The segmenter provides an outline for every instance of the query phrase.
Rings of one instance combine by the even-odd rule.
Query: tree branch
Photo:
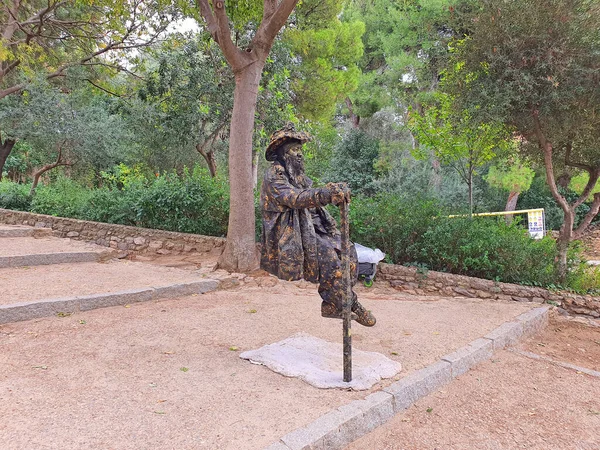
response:
[[[86,81],[96,88],[110,95],[120,98],[123,97],[119,94],[118,94],[100,86],[92,81],[91,79],[87,78],[85,78],[84,81]]]
[[[588,170],[589,178],[587,183],[584,189],[581,194],[578,198],[573,204],[573,208],[576,208],[586,201],[589,196],[596,185],[597,182],[600,177],[600,168],[596,168]]]
[[[553,151],[552,145],[546,138],[542,130],[538,110],[531,111],[534,124],[534,131],[537,138],[539,146],[543,153],[546,172],[547,183],[554,198],[561,208],[566,213],[570,211],[570,206],[567,201],[558,191],[554,174],[552,157]]]
[[[591,172],[594,168],[592,166],[580,163],[570,161],[570,157],[572,149],[572,143],[570,142],[566,145],[565,154],[565,165],[587,171],[587,172]]]
[[[286,22],[299,0],[281,0],[275,11],[267,20],[263,20],[253,40],[263,45],[268,43],[272,43],[277,34]],[[270,0],[264,0],[266,6],[267,3],[271,3]]]
[[[277,8],[277,0],[264,0],[263,11],[263,21],[266,21],[270,19],[275,12]]]
[[[593,202],[590,209],[582,221],[577,228],[573,233],[573,239],[580,239],[586,230],[598,213],[600,209],[600,193],[595,193]]]
[[[58,144],[58,154],[57,158],[55,162],[44,166],[38,170],[33,174],[33,180],[29,195],[33,195],[37,186],[39,182],[39,178],[40,178],[42,174],[50,170],[59,166],[72,166],[73,163],[66,161],[62,162],[62,148],[65,143],[65,140],[60,144]]]
[[[208,3],[208,0],[197,0],[199,5],[201,14],[205,20],[212,37],[221,49],[227,61],[235,72],[252,63],[254,59],[250,59],[249,54],[241,50],[233,43],[229,26],[229,20],[225,8],[224,0],[214,0],[212,9]]]

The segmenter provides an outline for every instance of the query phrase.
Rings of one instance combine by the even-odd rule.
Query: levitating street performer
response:
[[[272,134],[265,156],[272,164],[266,172],[263,182],[260,201],[262,212],[262,238],[261,267],[280,278],[289,281],[302,279],[319,284],[318,291],[322,299],[321,312],[323,317],[342,319],[342,307],[344,299],[343,278],[341,267],[341,241],[336,222],[323,207],[328,204],[338,205],[349,199],[350,192],[344,183],[328,183],[324,188],[312,188],[312,181],[305,175],[302,145],[311,139],[307,133],[295,131],[292,124]],[[370,327],[376,324],[376,318],[359,303],[356,294],[352,291],[351,309],[353,313],[352,318],[362,325]],[[350,257],[353,285],[357,279],[357,261],[356,252],[352,244]]]

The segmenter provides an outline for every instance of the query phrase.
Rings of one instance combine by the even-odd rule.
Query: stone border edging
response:
[[[265,448],[265,450],[310,450],[323,449],[331,450],[342,449],[352,442],[383,424],[397,414],[402,412],[418,400],[447,384],[454,378],[464,373],[474,366],[490,358],[494,351],[515,343],[522,337],[535,333],[547,325],[550,307],[542,306],[517,316],[514,321],[506,322],[485,336],[472,342],[452,353],[444,356],[438,361],[403,378],[380,391],[371,394],[362,400],[356,400],[327,413],[306,426],[286,434],[277,442]]]
[[[45,299],[0,306],[0,324],[3,324],[34,319],[56,315],[58,313],[71,313],[113,306],[117,306],[146,301],[196,294],[201,294],[215,290],[219,287],[219,281],[215,280],[205,279],[191,282],[155,287],[138,289],[109,293],[87,295],[68,298]]]
[[[0,256],[0,268],[7,268],[29,266],[47,265],[67,263],[97,262],[103,259],[104,254],[100,252],[62,252],[60,253],[34,254],[10,256]]]

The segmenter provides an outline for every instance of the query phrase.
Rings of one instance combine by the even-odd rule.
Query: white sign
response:
[[[528,227],[529,233],[531,238],[538,239],[542,239],[545,234],[545,226],[544,213],[543,209],[538,211],[534,211],[528,212]]]

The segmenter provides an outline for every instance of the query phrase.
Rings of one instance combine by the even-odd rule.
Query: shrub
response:
[[[30,185],[19,184],[9,181],[0,181],[0,208],[11,209],[15,210],[28,211],[31,205],[31,198],[29,195]]]
[[[353,200],[350,206],[350,216],[351,236],[352,240],[369,247],[379,248],[386,253],[388,261],[402,263],[417,262],[412,259],[413,255],[407,251],[411,246],[420,241],[421,237],[443,211],[437,201],[429,198],[420,198],[404,199],[392,194],[384,193],[371,198],[358,197]]]
[[[62,176],[57,178],[54,182],[48,185],[38,186],[32,199],[31,204],[31,211],[37,213],[63,217],[78,218],[84,218],[88,202],[92,195],[92,191],[70,179]]]
[[[403,199],[391,194],[381,194],[371,199],[357,198],[351,203],[351,235],[353,240],[364,245],[379,248],[386,253],[387,260],[399,264],[416,265],[435,270],[509,282],[523,282],[540,285],[552,284],[554,278],[554,260],[556,253],[555,244],[552,239],[532,240],[524,229],[516,223],[507,226],[503,220],[488,218],[449,218],[437,201],[426,198]]]
[[[137,218],[136,203],[141,195],[142,185],[138,190],[134,189],[130,186],[127,190],[123,191],[116,189],[101,188],[93,190],[83,215],[82,219],[108,223],[137,226]]]
[[[487,218],[441,218],[423,234],[421,241],[413,245],[409,250],[419,261],[431,269],[507,282],[523,282],[539,285],[548,285],[554,281],[554,259],[556,255],[555,242],[549,237],[539,240],[532,240],[526,231],[517,224],[508,225],[502,220]]]
[[[171,174],[159,176],[144,189],[140,189],[138,185],[122,190],[126,193],[133,188],[140,196],[133,207],[136,213],[136,222],[138,226],[183,232],[220,236],[224,236],[227,232],[229,205],[229,196],[226,182],[221,179],[212,178],[206,169],[197,167],[191,173],[186,170],[182,176]]]

